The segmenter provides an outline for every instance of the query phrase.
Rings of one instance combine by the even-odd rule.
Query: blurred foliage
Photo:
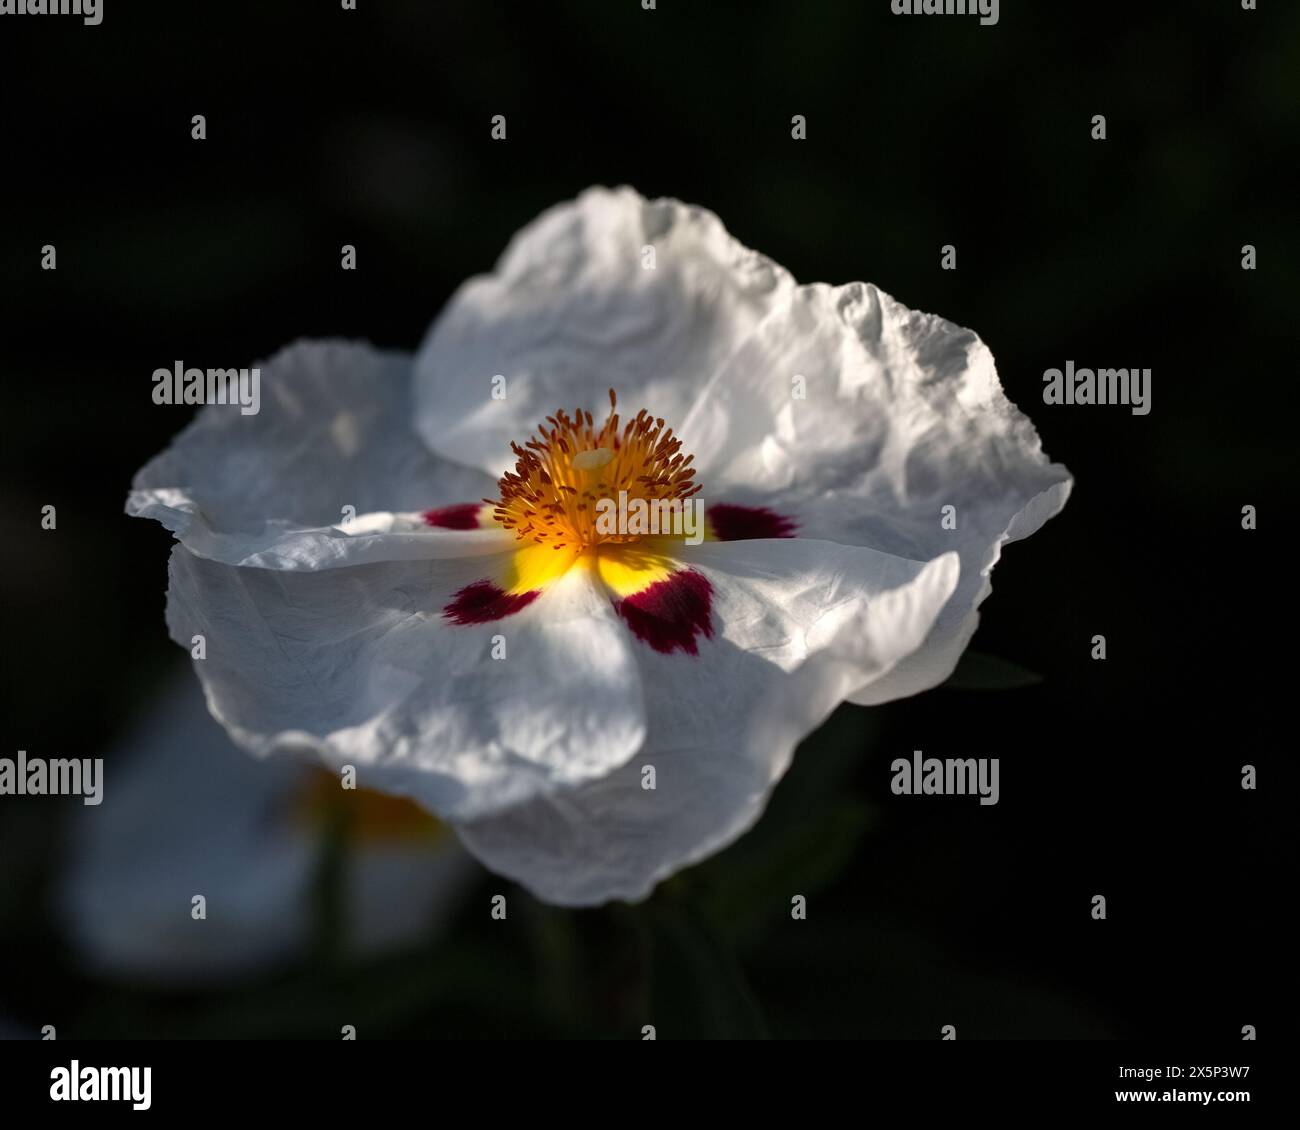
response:
[[[1035,685],[1043,680],[1041,676],[1007,660],[969,649],[962,655],[954,672],[943,685],[949,689],[958,690],[1004,690]]]

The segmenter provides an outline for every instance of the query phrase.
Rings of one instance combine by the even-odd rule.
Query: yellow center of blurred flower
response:
[[[295,811],[299,818],[314,826],[323,826],[341,809],[348,835],[354,841],[366,844],[437,842],[449,835],[447,827],[409,798],[393,796],[365,789],[343,790],[337,774],[320,768],[310,774],[296,798]]]

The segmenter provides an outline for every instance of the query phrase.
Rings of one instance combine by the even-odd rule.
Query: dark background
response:
[[[1294,341],[1295,147],[1300,107],[1300,4],[1004,2],[996,27],[969,17],[892,17],[887,0],[725,4],[663,0],[649,13],[635,0],[444,3],[392,0],[182,4],[107,1],[99,28],[68,18],[0,17],[0,362],[3,366],[4,757],[21,748],[95,757],[139,715],[178,656],[163,627],[167,532],[121,515],[131,475],[180,428],[192,410],[153,406],[151,371],[176,359],[248,365],[299,336],[347,336],[413,349],[458,283],[489,267],[521,224],[592,183],[620,184],[709,206],[739,239],[788,267],[800,281],[872,281],[905,303],[975,328],[993,350],[1005,388],[1078,482],[1065,512],[999,563],[975,647],[1042,674],[1034,687],[935,692],[871,711],[846,706],[807,744],[758,829],[642,906],[575,913],[534,906],[518,933],[491,929],[485,884],[438,947],[365,968],[310,965],[227,991],[167,995],[85,977],[47,912],[72,804],[0,798],[0,1014],[34,1027],[57,1015],[63,1035],[333,1035],[340,1001],[376,1035],[624,1035],[652,1016],[661,1034],[935,1038],[948,1022],[965,1038],[1201,1037],[1231,1041],[1278,1009],[1276,908],[1295,854],[1276,802],[1292,751],[1274,726],[1293,667],[1281,484],[1293,485]],[[911,752],[1002,758],[1002,803],[891,796],[888,763]],[[1043,405],[1040,374],[1065,363],[1153,368],[1153,411]],[[809,921],[790,921],[788,890],[809,893]],[[58,533],[40,531],[40,506],[58,505]],[[358,246],[359,270],[339,270],[341,244]],[[1238,787],[1245,762],[1259,767],[1259,792]],[[39,270],[43,243],[58,245],[58,271]],[[944,243],[957,245],[958,271],[939,270]],[[1258,271],[1240,270],[1242,244],[1258,247]],[[1259,507],[1259,530],[1241,530],[1242,505]],[[207,115],[208,141],[190,140],[194,113]],[[1090,139],[1094,113],[1107,115],[1109,140]],[[488,136],[495,113],[508,117],[508,141]],[[1089,659],[1095,633],[1107,635],[1109,658]],[[790,139],[794,113],[807,116],[808,140]],[[1097,893],[1108,896],[1108,921],[1088,915]]]

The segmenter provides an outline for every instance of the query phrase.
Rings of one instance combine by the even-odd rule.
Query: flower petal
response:
[[[718,373],[680,430],[692,446],[710,500],[770,507],[793,523],[799,535],[869,546],[904,557],[927,559],[954,549],[963,561],[960,583],[926,647],[897,668],[893,675],[852,696],[855,702],[876,703],[929,688],[948,677],[977,624],[976,609],[991,590],[988,578],[1005,542],[1029,536],[1064,505],[1072,484],[1067,470],[1047,460],[1033,425],[1003,394],[990,351],[976,335],[940,318],[911,311],[874,287],[857,283],[846,287],[801,286],[788,304],[770,314]],[[802,378],[803,399],[791,396],[794,377]]]
[[[603,779],[458,826],[464,844],[492,869],[519,881],[544,900],[569,905],[592,905],[615,898],[634,900],[644,897],[658,880],[732,842],[759,817],[770,792],[787,768],[794,746],[852,690],[884,675],[921,644],[957,582],[958,562],[954,553],[920,564],[862,548],[798,539],[703,544],[683,551],[683,559],[709,581],[714,593],[715,635],[699,639],[697,656],[640,649],[649,728],[644,749],[624,766]],[[654,766],[657,787],[643,788],[643,769]]]
[[[698,654],[698,638],[712,636],[712,588],[706,577],[692,569],[681,569],[673,572],[662,580],[656,581],[644,590],[627,596],[616,603],[616,609],[634,635],[657,651],[667,655],[677,649],[692,655]]]
[[[670,199],[647,201],[632,190],[592,188],[573,201],[552,208],[516,235],[491,275],[474,278],[457,291],[417,354],[417,426],[432,449],[442,456],[498,475],[515,464],[509,445],[558,408],[595,408],[606,403],[610,386],[633,411],[642,405],[671,420],[683,419],[702,384],[793,285],[786,271],[732,239],[714,214]],[[492,378],[505,376],[504,397],[495,400]],[[645,248],[654,248],[654,265],[648,268]]]
[[[714,539],[724,541],[795,537],[797,525],[793,520],[766,507],[718,503],[707,508],[707,519],[709,532]]]
[[[484,528],[492,528],[496,525],[493,515],[494,508],[492,503],[465,503],[435,508],[426,511],[421,516],[424,523],[434,528],[470,530]]]
[[[160,521],[194,553],[228,563],[280,569],[326,568],[366,561],[500,551],[502,530],[441,529],[402,517],[402,511],[417,515],[433,506],[479,498],[495,489],[489,476],[436,459],[412,430],[411,359],[355,343],[300,342],[261,364],[261,405],[258,414],[245,416],[234,406],[206,406],[164,452],[137,474],[126,512]],[[356,515],[388,515],[388,522],[345,523],[346,506]]]
[[[926,689],[947,678],[975,628],[978,607],[990,590],[988,576],[1005,542],[1029,535],[1064,505],[1072,483],[1065,468],[1047,461],[1032,423],[1004,396],[989,351],[974,334],[937,317],[911,311],[870,284],[794,286],[785,271],[735,242],[711,214],[671,201],[648,202],[626,189],[592,191],[543,215],[516,237],[494,274],[462,287],[417,356],[418,427],[436,451],[462,462],[499,471],[508,463],[505,445],[559,405],[595,407],[614,384],[627,404],[643,404],[674,422],[685,449],[693,452],[710,510],[767,508],[785,523],[769,532],[865,545],[918,560],[956,549],[963,561],[962,580],[926,648],[856,701],[877,702]],[[507,376],[507,399],[491,400],[490,377]],[[732,525],[714,531],[720,538],[752,536],[755,531]],[[655,270],[641,268],[640,248],[656,247]],[[957,528],[943,529],[941,508],[955,507]]]
[[[443,817],[463,819],[607,773],[632,756],[645,736],[642,692],[631,641],[589,570],[574,568],[506,620],[461,626],[443,616],[455,593],[482,578],[484,565],[509,569],[490,558],[384,562],[313,572],[282,572],[234,567],[203,559],[178,546],[172,556],[167,620],[173,639],[188,649],[195,634],[205,635],[207,658],[195,662],[213,712],[240,745],[260,756],[282,748],[307,750],[331,766],[356,765],[361,786],[412,797]]]

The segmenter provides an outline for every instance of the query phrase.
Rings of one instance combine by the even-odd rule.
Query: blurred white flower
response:
[[[1065,504],[1070,476],[1045,458],[1032,425],[1003,395],[989,351],[972,332],[904,307],[869,284],[798,286],[781,267],[735,242],[712,213],[671,200],[646,201],[631,190],[594,190],[549,211],[515,237],[493,274],[468,281],[454,297],[414,359],[342,343],[300,343],[264,365],[260,416],[209,408],[138,476],[127,508],[175,531],[167,621],[177,643],[204,634],[209,657],[195,664],[213,712],[240,745],[261,756],[290,749],[359,768],[363,785],[412,797],[450,822],[478,858],[550,901],[578,905],[644,897],[658,880],[730,843],[757,819],[798,742],[844,700],[872,704],[924,690],[947,678],[971,636],[1003,543],[1030,535]],[[663,536],[613,541],[593,529],[592,506],[624,489],[635,499],[703,499],[710,529],[703,545]],[[602,417],[611,387],[632,418]]]
[[[105,802],[74,820],[68,864],[57,901],[70,941],[88,968],[102,974],[185,987],[255,973],[304,955],[313,940],[317,876],[334,802],[345,804],[348,823],[341,863],[342,919],[352,953],[367,957],[430,938],[453,911],[478,869],[447,829],[407,800],[343,790],[336,776],[292,758],[258,762],[237,750],[209,715],[199,685],[187,674],[170,682],[166,694],[138,728],[107,757]],[[191,899],[198,894],[206,899],[206,919],[193,920]]]

